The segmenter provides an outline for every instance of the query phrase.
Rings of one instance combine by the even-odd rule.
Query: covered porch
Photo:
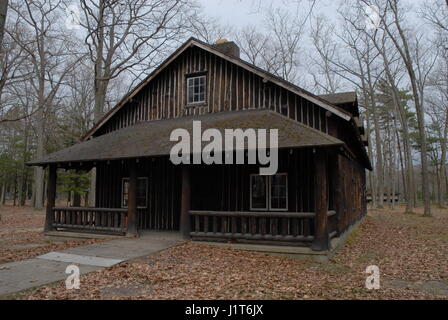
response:
[[[340,157],[342,142],[323,133],[269,111],[247,111],[249,120],[230,112],[227,116],[234,119],[220,118],[225,115],[200,116],[207,127],[245,128],[250,127],[279,128],[279,173],[287,175],[286,207],[279,209],[268,207],[258,210],[251,203],[251,176],[258,172],[259,165],[173,165],[167,156],[173,143],[164,142],[163,137],[169,142],[169,132],[176,127],[189,128],[188,119],[154,121],[152,126],[140,124],[95,138],[48,156],[46,160],[30,164],[48,166],[46,231],[71,231],[136,236],[143,230],[162,230],[179,231],[185,239],[310,247],[314,250],[328,250],[330,239],[341,234],[345,227],[338,212],[338,197],[341,193],[338,165]],[[96,168],[96,194],[95,207],[60,207],[56,205],[57,169],[73,169],[87,171]],[[128,143],[122,143],[124,133]]]
[[[176,166],[171,163],[168,157],[111,161],[96,163],[97,181],[96,207],[60,207],[55,205],[56,199],[57,171],[65,168],[60,165],[54,164],[49,165],[49,178],[47,186],[47,210],[45,231],[61,231],[94,233],[129,236],[138,236],[143,230],[162,231],[179,231],[184,238],[201,241],[210,241],[267,244],[310,247],[316,250],[326,250],[331,239],[339,234],[339,219],[336,213],[337,204],[335,199],[336,187],[331,177],[332,169],[328,164],[329,159],[336,157],[335,150],[327,149],[306,148],[281,150],[279,154],[280,163],[279,172],[288,177],[285,209],[275,210],[266,209],[258,210],[251,206],[251,177],[258,172],[258,166],[240,165],[184,165]],[[146,187],[142,193],[141,181],[145,180]],[[84,164],[76,170],[87,170]],[[68,167],[73,169],[76,165],[72,164]],[[125,199],[127,206],[122,206]],[[125,195],[122,188],[126,188]]]

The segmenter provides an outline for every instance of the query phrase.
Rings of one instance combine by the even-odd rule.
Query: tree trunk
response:
[[[446,110],[445,119],[445,124],[444,131],[442,139],[441,148],[441,190],[442,188],[441,193],[440,206],[444,206],[446,202],[446,193],[448,193],[448,185],[447,166],[446,161],[447,163],[447,155],[448,133],[448,109]]]
[[[378,196],[378,207],[382,208],[384,199],[384,176],[383,159],[383,155],[381,141],[382,141],[379,120],[379,118],[374,95],[374,90],[371,79],[371,74],[370,67],[367,63],[367,76],[368,80],[370,104],[372,109],[373,120],[374,124],[375,139],[376,153],[376,164],[377,188],[376,192]]]
[[[3,50],[3,43],[4,29],[6,20],[8,5],[8,0],[3,0],[1,1],[0,2],[0,49],[1,47],[0,51]]]
[[[419,87],[416,75],[414,69],[413,60],[410,51],[407,38],[400,24],[397,1],[393,1],[389,0],[388,2],[394,15],[394,23],[397,29],[399,37],[401,41],[401,46],[395,37],[391,32],[388,25],[386,23],[384,29],[394,44],[402,59],[406,68],[410,82],[416,111],[421,150],[420,155],[421,164],[422,188],[424,207],[424,216],[431,216],[430,198],[429,189],[429,178],[427,152],[427,141],[425,127],[425,115],[422,101],[420,99],[422,92],[419,92]]]
[[[373,158],[373,154],[371,140],[371,128],[370,111],[368,108],[366,111],[366,121],[367,125],[366,132],[369,143],[368,146],[368,155],[371,160]],[[375,177],[373,173],[369,170],[368,174],[369,178],[370,189],[372,198],[372,206],[373,208],[377,208],[377,204],[375,192],[375,180],[374,182]],[[365,97],[365,105],[367,109],[367,100]]]
[[[36,158],[41,159],[44,155],[44,145],[45,139],[44,137],[45,133],[44,129],[45,125],[45,114],[44,110],[45,106],[45,100],[44,96],[45,92],[45,68],[42,56],[40,70],[41,70],[39,82],[38,95],[38,104],[39,110],[37,113],[37,143]],[[43,168],[39,166],[40,167],[35,167],[35,200],[34,207],[37,209],[42,209],[44,201],[43,202],[44,194],[43,192],[44,188],[44,172]]]
[[[3,182],[2,184],[2,188],[0,194],[0,206],[4,205],[5,203],[6,186],[6,182]]]

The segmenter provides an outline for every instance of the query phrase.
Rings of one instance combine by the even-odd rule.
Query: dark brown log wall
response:
[[[250,174],[260,172],[256,165],[212,165],[208,166],[192,165],[190,173],[191,185],[191,210],[239,211],[250,211]],[[148,207],[144,209],[138,208],[139,227],[145,229],[178,230],[179,226],[181,195],[181,166],[172,165],[167,156],[153,159],[142,159],[137,163],[138,177],[148,177]],[[288,172],[288,212],[314,212],[313,153],[312,149],[295,149],[291,150],[279,150],[279,173]],[[127,161],[112,161],[108,164],[104,163],[97,166],[97,201],[96,206],[102,208],[121,208],[122,178],[130,176]]]
[[[262,78],[219,57],[196,47],[192,47],[174,61],[154,79],[129,103],[119,111],[101,128],[96,132],[95,137],[139,122],[172,118],[189,115],[197,115],[212,112],[265,108],[274,110],[323,132],[327,132],[327,123],[326,110],[270,82],[264,82]],[[204,72],[207,76],[207,103],[193,107],[186,105],[186,75]]]
[[[338,160],[339,172],[340,200],[338,219],[338,229],[340,233],[344,232],[347,228],[363,217],[367,213],[365,192],[366,188],[365,169],[355,161],[353,161],[344,156],[338,155]]]
[[[137,164],[137,177],[148,177],[148,199],[147,208],[137,208],[138,216],[138,224],[139,228],[147,229],[170,230],[178,230],[179,226],[180,200],[181,177],[180,170],[180,166],[175,166],[170,162],[168,158],[141,159]],[[103,163],[97,166],[97,187],[96,206],[102,208],[121,208],[122,190],[122,179],[129,177],[129,171],[127,161],[112,161],[109,163]]]

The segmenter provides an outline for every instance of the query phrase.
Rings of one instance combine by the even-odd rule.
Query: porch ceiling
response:
[[[171,149],[177,142],[170,142],[170,134],[174,129],[183,128],[189,131],[192,138],[192,122],[201,120],[202,131],[211,128],[217,128],[224,135],[224,129],[278,129],[278,148],[291,148],[317,146],[328,146],[343,145],[342,141],[284,116],[276,112],[268,110],[245,110],[245,111],[213,113],[197,116],[191,116],[172,119],[152,121],[141,123],[128,127],[82,142],[48,155],[42,158],[26,163],[30,165],[39,166],[59,163],[99,161],[169,155]],[[203,146],[209,143],[203,142]]]

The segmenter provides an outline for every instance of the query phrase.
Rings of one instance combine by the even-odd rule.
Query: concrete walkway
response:
[[[0,295],[15,293],[27,289],[66,279],[69,275],[65,273],[66,267],[71,264],[79,265],[80,273],[83,274],[112,266],[118,263],[154,253],[183,243],[180,234],[175,232],[145,232],[138,238],[124,238],[83,246],[72,248],[58,252],[51,252],[38,257],[21,261],[2,264],[0,264]]]

